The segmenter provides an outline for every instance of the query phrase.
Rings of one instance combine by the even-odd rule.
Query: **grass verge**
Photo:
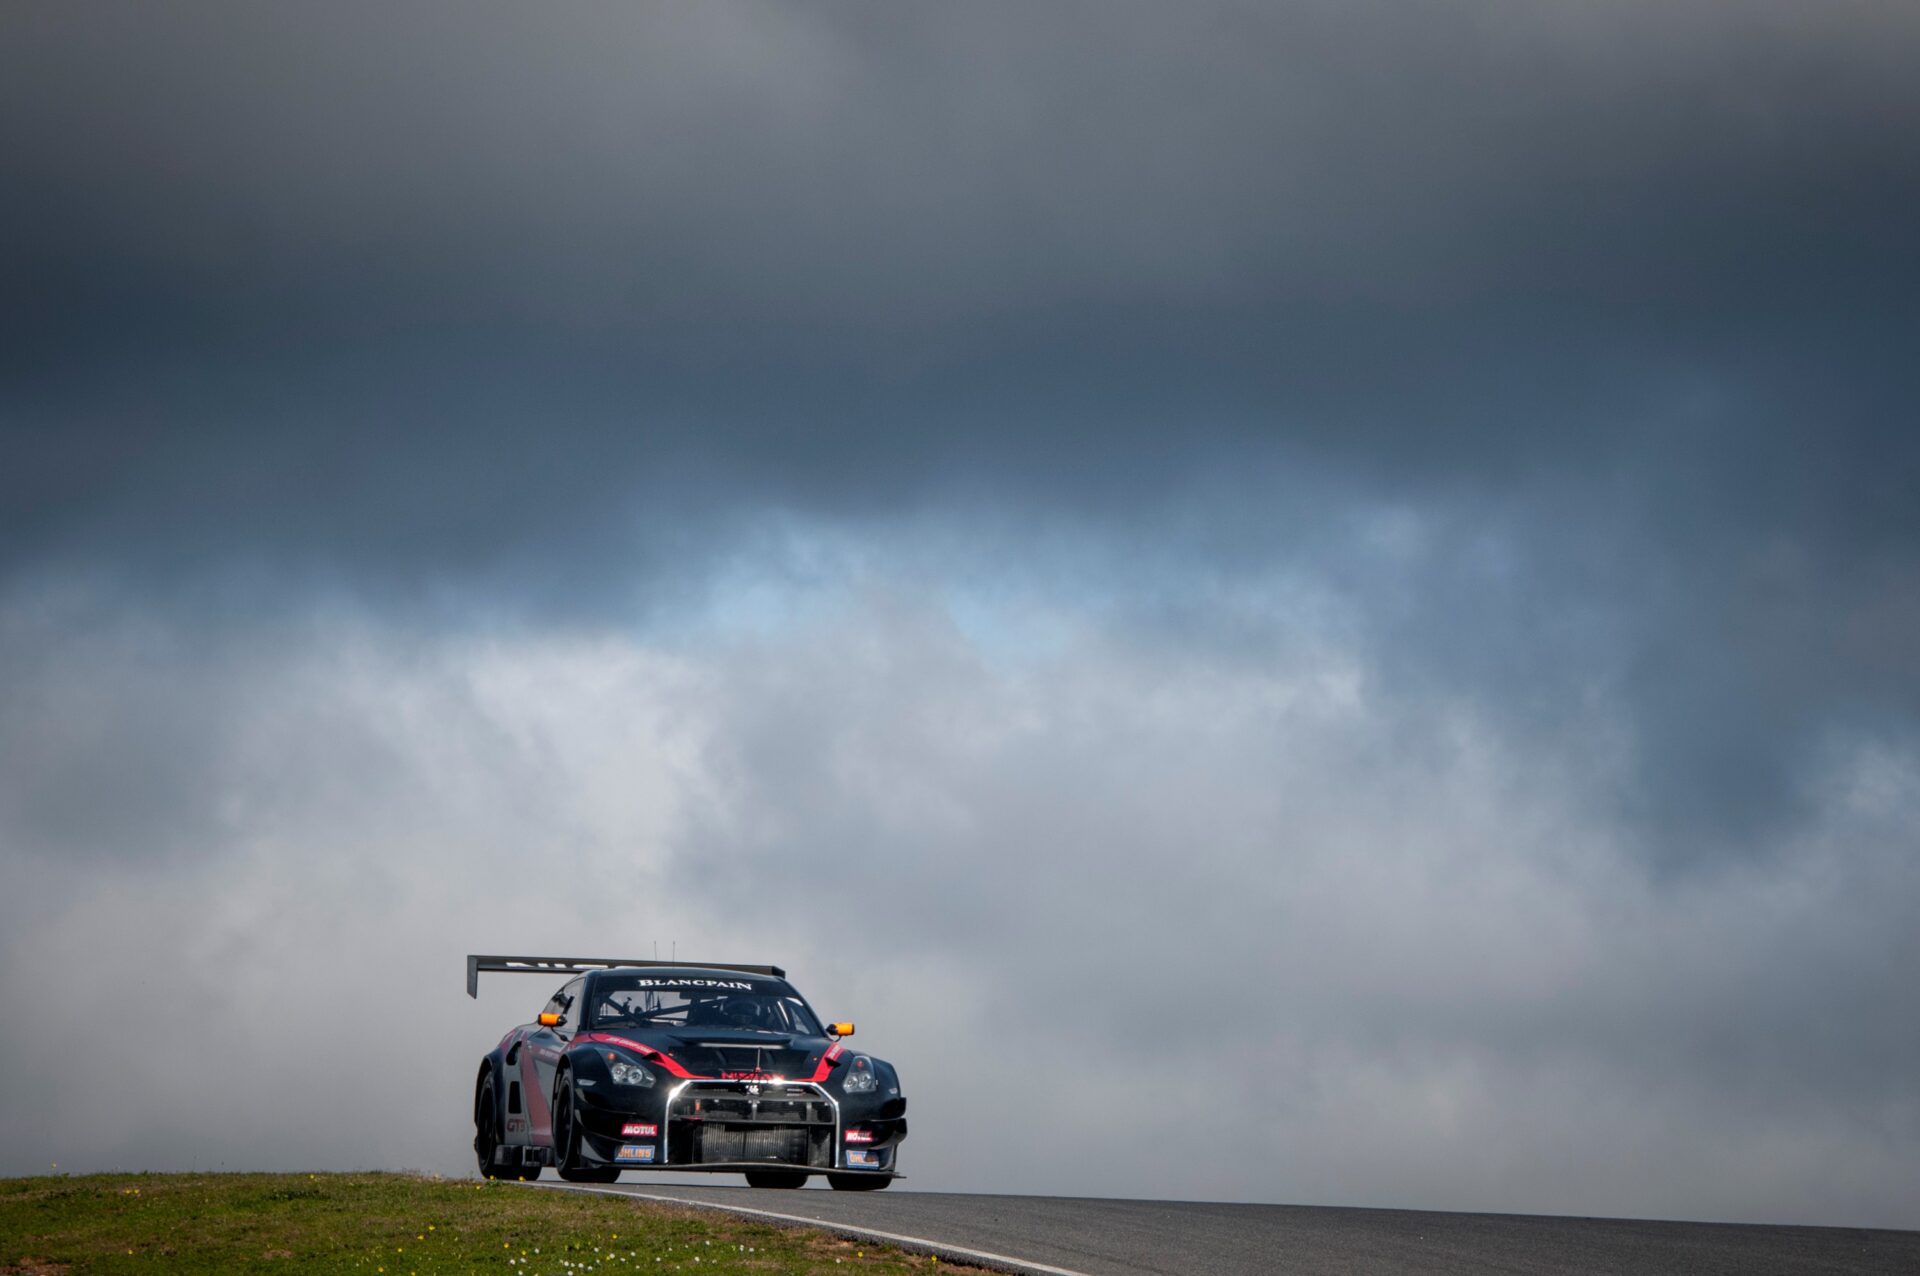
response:
[[[335,1272],[366,1276],[409,1276],[487,1272],[499,1276],[603,1276],[628,1272],[725,1274],[916,1273],[977,1271],[900,1250],[655,1203],[396,1174],[139,1174],[0,1179],[0,1276],[169,1271],[186,1273]]]

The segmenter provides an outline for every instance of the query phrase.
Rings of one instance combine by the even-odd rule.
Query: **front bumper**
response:
[[[754,1169],[801,1171],[811,1174],[850,1172],[894,1176],[898,1145],[905,1136],[904,1099],[877,1101],[871,1096],[837,1096],[813,1082],[752,1082],[729,1080],[686,1080],[644,1091],[594,1088],[579,1090],[580,1159],[588,1165],[623,1169],[732,1172]]]

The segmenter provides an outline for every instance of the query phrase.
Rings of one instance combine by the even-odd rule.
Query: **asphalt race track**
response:
[[[1617,1273],[1637,1276],[1780,1273],[1920,1273],[1920,1232],[1285,1206],[924,1193],[897,1190],[866,1194],[635,1182],[586,1188],[546,1180],[541,1188],[609,1193],[767,1214],[1007,1271],[1098,1276],[1174,1273],[1249,1276],[1258,1273]]]

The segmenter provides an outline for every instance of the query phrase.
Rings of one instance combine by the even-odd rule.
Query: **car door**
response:
[[[536,1094],[529,1105],[538,1107],[535,1123],[536,1133],[551,1133],[551,1104],[557,1068],[561,1055],[577,1031],[578,1022],[585,1009],[584,990],[586,981],[581,977],[566,984],[545,1005],[527,1037],[526,1051],[535,1073],[536,1083],[531,1087]],[[546,1018],[555,1019],[553,1023],[541,1022]]]

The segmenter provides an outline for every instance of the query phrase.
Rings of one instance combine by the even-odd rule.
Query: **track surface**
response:
[[[922,1193],[901,1190],[864,1194],[651,1183],[643,1180],[588,1190],[786,1215],[856,1234],[932,1242],[909,1246],[1008,1270],[1110,1276],[1205,1273],[1233,1276],[1273,1273],[1618,1273],[1636,1276],[1780,1273],[1920,1273],[1920,1232],[1255,1205]]]

